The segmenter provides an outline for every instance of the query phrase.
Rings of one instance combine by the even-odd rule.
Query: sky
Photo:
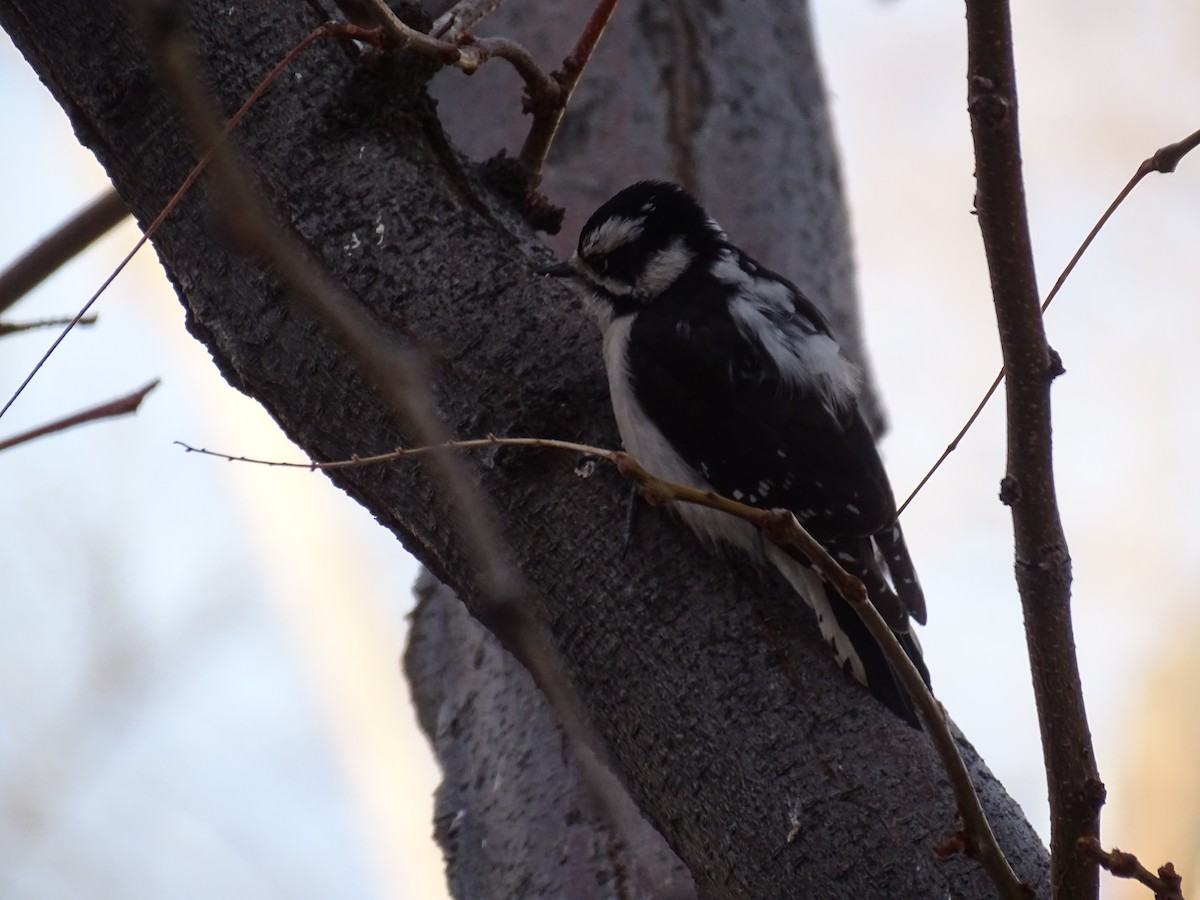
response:
[[[301,459],[257,406],[231,389],[182,326],[183,313],[147,250],[99,303],[100,324],[72,334],[0,424],[1,437],[162,378],[138,415],[39,441],[0,455],[0,527],[7,548],[0,614],[0,897],[99,896],[436,898],[445,894],[430,821],[436,769],[414,721],[398,666],[415,567],[391,536],[320,476],[229,465],[183,453],[174,440],[271,459]],[[1109,788],[1104,838],[1156,864],[1172,858],[1186,875],[1200,870],[1200,839],[1181,828],[1156,832],[1145,823],[1168,790],[1144,778],[1172,763],[1163,746],[1194,747],[1170,730],[1195,707],[1200,673],[1185,666],[1200,632],[1199,484],[1191,469],[1200,450],[1198,335],[1200,156],[1169,176],[1151,175],[1117,214],[1046,316],[1048,333],[1068,372],[1054,383],[1056,475],[1074,570],[1076,637],[1101,772]],[[853,220],[867,346],[892,427],[882,449],[897,493],[904,497],[958,429],[998,370],[999,352],[973,201],[961,5],[922,0],[814,4]],[[1200,7],[1166,0],[1112,0],[1102,16],[1080,0],[1043,0],[1014,7],[1026,183],[1042,293],[1111,199],[1148,154],[1200,127]],[[1009,514],[996,497],[1005,462],[1002,403],[996,402],[905,515],[904,523],[931,609],[922,640],[940,699],[1044,835],[1045,787],[1014,579]],[[15,127],[0,142],[0,182],[10,215],[0,218],[0,266],[102,190],[105,178],[18,54],[0,38],[0,110]],[[136,239],[128,223],[15,307],[14,320],[72,313]],[[3,340],[0,392],[6,399],[53,338],[45,330]],[[1146,740],[1146,714],[1159,708],[1164,740]]]

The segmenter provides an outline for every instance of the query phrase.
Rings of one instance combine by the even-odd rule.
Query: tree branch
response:
[[[98,320],[95,314],[79,318],[69,317],[52,318],[21,322],[0,322],[0,336],[3,336],[51,327],[57,327],[69,325],[78,326],[93,326]]]
[[[572,51],[564,60],[561,68],[554,76],[560,87],[560,95],[556,103],[548,108],[538,104],[536,96],[531,96],[531,104],[534,114],[534,122],[520,152],[519,161],[535,185],[539,182],[546,159],[576,86],[615,10],[619,0],[598,0]]]
[[[1050,385],[1062,365],[1047,343],[1039,305],[1021,171],[1017,98],[1009,9],[1006,0],[967,0],[968,105],[975,148],[977,188],[976,206],[988,264],[1007,381],[1008,465],[1000,497],[1011,508],[1014,528],[1016,577],[1021,598],[1049,790],[1053,897],[1057,900],[1086,900],[1098,894],[1098,867],[1076,850],[1080,837],[1098,837],[1103,790],[1095,762],[1076,657],[1070,610],[1071,565],[1056,501],[1052,462]]]
[[[116,192],[110,188],[32,247],[0,273],[0,313],[7,309],[39,283],[128,216],[129,210]]]
[[[144,397],[160,383],[157,379],[142,388],[132,393],[62,418],[6,439],[0,441],[0,452],[46,435],[62,431],[85,423],[136,413]]]

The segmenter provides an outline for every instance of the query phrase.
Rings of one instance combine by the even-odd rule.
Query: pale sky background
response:
[[[100,325],[73,334],[0,424],[1,437],[163,378],[137,417],[88,427],[0,454],[0,528],[6,538],[0,604],[0,898],[437,898],[445,892],[430,820],[436,770],[414,721],[398,666],[415,567],[392,538],[321,476],[229,465],[183,454],[174,439],[250,455],[299,459],[262,411],[228,387],[182,325],[182,312],[147,250],[99,303]],[[1109,786],[1104,841],[1139,853],[1148,865],[1172,859],[1192,886],[1200,876],[1200,830],[1166,804],[1196,809],[1181,778],[1195,768],[1199,672],[1188,666],[1200,633],[1200,483],[1192,472],[1200,447],[1198,384],[1200,154],[1169,176],[1151,176],[1118,213],[1047,316],[1048,332],[1068,371],[1054,386],[1057,477],[1074,566],[1077,639],[1102,776]],[[851,204],[869,349],[892,426],[883,448],[897,493],[903,497],[950,439],[996,372],[999,355],[972,197],[961,3],[856,0],[815,4]],[[1172,0],[1018,2],[1015,14],[1027,186],[1041,285],[1045,292],[1092,223],[1146,155],[1200,127],[1200,5]],[[940,698],[1044,835],[1045,788],[1015,588],[1008,511],[995,499],[1003,465],[1002,403],[997,402],[906,515],[905,524],[931,608],[922,639]],[[0,111],[9,126],[0,140],[0,266],[100,191],[104,177],[6,38],[0,41]],[[80,306],[136,238],[128,224],[15,308],[11,320],[68,313]],[[5,400],[54,336],[42,331],[0,342],[0,392]]]

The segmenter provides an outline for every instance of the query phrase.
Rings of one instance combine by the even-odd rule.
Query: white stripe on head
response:
[[[582,287],[587,288],[600,288],[612,295],[619,297],[632,295],[634,291],[633,286],[618,280],[601,275],[589,264],[588,260],[577,252],[570,259],[570,264],[582,278]],[[611,305],[592,290],[585,290],[585,295],[602,306]]]
[[[676,238],[666,247],[653,253],[647,261],[643,270],[637,279],[634,294],[642,298],[649,298],[657,296],[671,286],[676,280],[694,261],[695,255],[680,238]]]
[[[637,218],[616,217],[607,219],[584,237],[580,247],[580,254],[584,256],[604,255],[639,238],[643,232],[646,219],[642,216]]]

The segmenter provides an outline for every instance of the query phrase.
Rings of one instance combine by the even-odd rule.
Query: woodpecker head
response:
[[[623,190],[602,205],[590,218],[581,232],[576,252],[569,261],[547,270],[545,274],[576,277],[601,295],[613,299],[630,299],[644,303],[653,302],[698,260],[712,257],[725,242],[725,234],[693,197],[677,185],[656,181],[641,181]]]

